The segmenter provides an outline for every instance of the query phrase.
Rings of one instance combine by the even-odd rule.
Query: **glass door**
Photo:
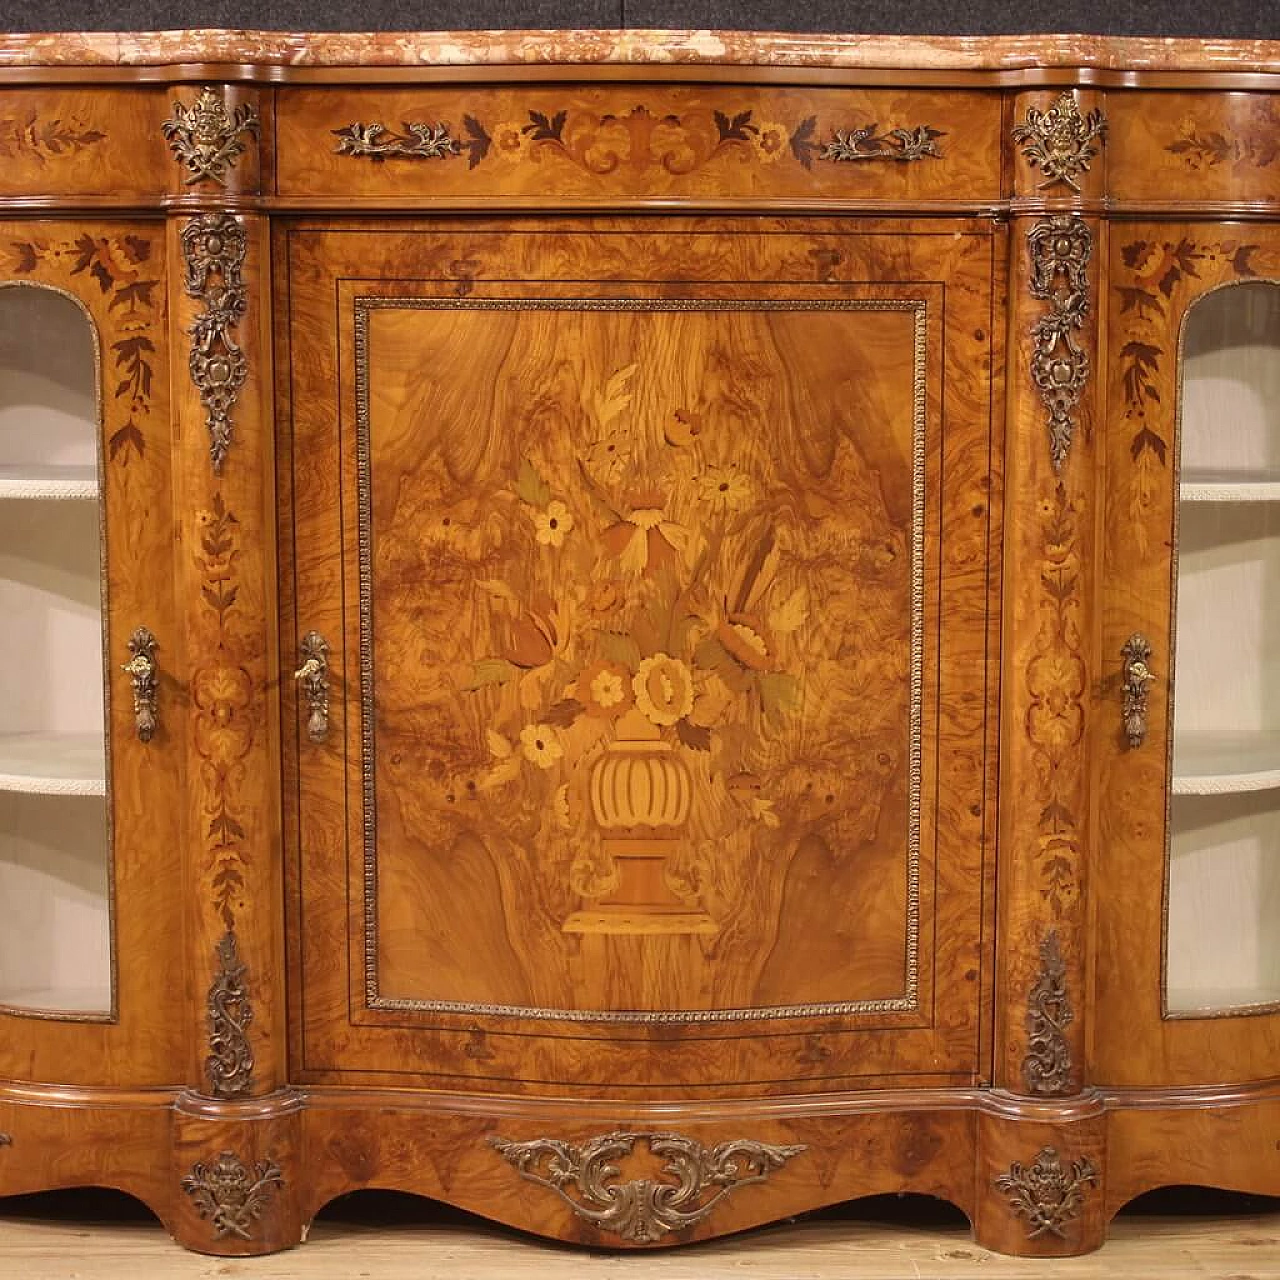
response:
[[[1206,294],[1190,308],[1185,321],[1181,357],[1181,419],[1175,579],[1176,640],[1165,952],[1165,1016],[1202,1017],[1280,1008],[1280,284],[1247,280]]]
[[[110,852],[104,722],[101,516],[98,457],[99,401],[94,330],[81,304],[62,292],[38,285],[0,288],[0,660],[0,899],[6,907],[0,937],[0,1006],[23,1012],[109,1017],[113,1009]]]

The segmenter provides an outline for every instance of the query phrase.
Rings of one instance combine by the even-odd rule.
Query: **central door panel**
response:
[[[293,564],[285,576],[297,639],[314,629],[329,643],[329,731],[314,741],[296,705],[294,882],[309,904],[295,919],[302,1013],[298,1068],[309,1078],[432,1076],[535,1086],[726,1088],[751,1082],[803,1087],[838,1078],[972,1079],[978,1074],[988,698],[990,237],[968,233],[887,237],[646,227],[624,234],[581,226],[389,230],[296,227],[287,232]]]

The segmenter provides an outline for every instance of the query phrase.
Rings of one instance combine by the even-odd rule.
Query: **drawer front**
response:
[[[278,100],[278,192],[289,197],[396,199],[589,201],[667,199],[827,200],[967,204],[999,198],[1000,102],[995,94],[842,90],[818,91],[745,87],[578,86],[556,85],[462,91],[450,89],[284,90]]]
[[[1114,199],[1172,203],[1185,207],[1200,201],[1280,202],[1280,95],[1255,93],[1132,93],[1111,97],[1108,167],[1110,189]]]
[[[0,196],[124,196],[156,192],[165,186],[167,153],[160,127],[169,101],[163,93],[143,90],[94,89],[59,92],[33,88],[0,91]]]

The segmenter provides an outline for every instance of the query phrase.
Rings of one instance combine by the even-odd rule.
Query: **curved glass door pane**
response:
[[[0,287],[0,1007],[55,1015],[110,1016],[112,1007],[111,878],[104,722],[101,515],[98,493],[98,361],[92,324],[75,300],[37,286]]]
[[[1173,743],[1166,943],[1166,1012],[1171,1016],[1207,1016],[1255,1010],[1280,1003],[1280,284],[1252,282],[1213,291],[1193,307],[1186,320],[1182,358]]]

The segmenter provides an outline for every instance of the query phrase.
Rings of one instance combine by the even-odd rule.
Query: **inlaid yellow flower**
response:
[[[741,510],[750,503],[753,491],[750,477],[735,465],[714,465],[709,467],[697,477],[699,497],[714,507],[729,510]]]
[[[669,727],[688,715],[692,709],[694,697],[693,679],[689,670],[683,662],[664,653],[659,653],[642,661],[632,681],[637,707],[653,724]]]
[[[587,668],[578,680],[578,695],[584,706],[587,714],[601,719],[612,720],[629,709],[632,704],[631,676],[626,668],[614,662],[599,661]]]
[[[525,726],[520,733],[521,748],[525,758],[542,769],[549,769],[564,755],[564,749],[556,729],[548,724],[539,723]]]
[[[532,512],[536,539],[539,544],[558,548],[563,545],[565,537],[574,527],[574,518],[564,503],[558,500],[552,500],[544,510]]]

